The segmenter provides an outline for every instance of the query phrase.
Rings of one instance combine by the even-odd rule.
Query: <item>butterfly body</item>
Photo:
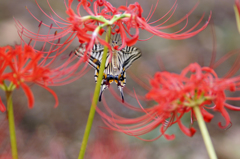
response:
[[[99,101],[101,101],[101,98],[103,91],[109,87],[111,83],[116,82],[117,86],[120,91],[122,99],[122,102],[124,102],[123,90],[122,89],[126,84],[126,70],[132,63],[134,61],[140,57],[141,55],[141,51],[136,47],[131,47],[127,46],[122,49],[123,50],[118,50],[114,49],[117,43],[113,42],[112,43],[112,54],[108,53],[104,71],[103,78],[101,84],[101,91],[99,97]],[[95,73],[94,78],[95,76],[95,82],[97,82],[97,80],[99,73],[99,69],[101,64],[104,46],[100,44],[95,44],[92,49],[91,53],[89,54],[88,61],[89,65],[91,65],[94,69],[95,67]],[[75,50],[75,54],[80,57],[83,57],[86,49],[86,44],[80,44],[80,46]]]

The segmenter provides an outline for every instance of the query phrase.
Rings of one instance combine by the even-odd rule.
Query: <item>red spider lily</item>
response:
[[[66,56],[59,57],[60,54],[65,51],[68,46],[71,44],[67,42],[69,40],[66,40],[63,45],[60,43],[61,39],[58,35],[57,31],[54,32],[53,37],[50,33],[52,28],[54,28],[52,24],[49,26],[49,30],[47,34],[43,35],[39,34],[41,27],[46,24],[40,22],[40,23],[38,27],[38,31],[36,34],[32,32],[30,34],[26,34],[25,29],[15,18],[15,20],[17,24],[18,33],[20,37],[22,42],[26,45],[32,44],[32,48],[35,52],[39,52],[41,53],[43,58],[42,59],[40,63],[41,66],[51,67],[51,80],[45,81],[45,84],[49,85],[54,86],[64,85],[72,82],[78,79],[84,75],[90,69],[87,69],[88,64],[86,62],[85,65],[81,68],[83,69],[79,69],[79,67],[82,63],[87,61],[87,58],[81,58],[80,61],[76,56],[72,56],[72,53]],[[42,45],[42,49],[40,51],[36,49],[33,48],[38,45]],[[30,42],[26,42],[23,38],[24,35],[30,38]],[[76,63],[72,62],[77,59],[79,60]],[[62,47],[65,43],[67,47]]]
[[[56,34],[51,34],[47,36],[48,41],[52,41],[57,40],[68,35],[67,40],[61,44],[66,45],[67,48],[76,36],[78,38],[80,43],[88,43],[87,47],[86,52],[90,51],[94,43],[99,42],[104,45],[106,45],[111,49],[110,45],[106,44],[106,42],[99,37],[105,30],[106,26],[112,26],[112,34],[119,33],[121,37],[122,46],[118,48],[119,50],[126,46],[126,45],[130,46],[135,44],[139,39],[139,28],[147,31],[154,35],[169,39],[184,39],[189,38],[197,34],[201,31],[206,28],[210,19],[211,13],[208,20],[201,28],[197,29],[196,28],[201,22],[203,20],[204,14],[196,24],[188,30],[185,29],[188,23],[188,19],[189,15],[193,12],[197,5],[185,16],[179,20],[169,25],[163,26],[172,16],[176,9],[177,3],[175,2],[171,9],[161,18],[153,22],[149,22],[156,8],[150,12],[147,18],[142,17],[143,10],[139,3],[136,2],[127,6],[121,6],[117,8],[112,6],[110,2],[103,0],[98,0],[93,3],[93,10],[90,9],[91,3],[86,0],[81,0],[76,6],[76,14],[72,8],[73,0],[69,0],[68,3],[64,0],[66,8],[66,12],[69,17],[66,19],[61,18],[58,14],[56,14],[48,2],[50,8],[56,17],[57,17],[61,20],[54,19],[52,15],[49,15],[43,11],[41,7],[37,4],[39,8],[56,26],[48,25],[44,23],[39,20],[29,11],[32,16],[40,23],[51,29],[61,30]],[[18,22],[17,23],[18,28],[21,33],[23,29],[23,35],[32,39],[40,41],[46,41],[46,35],[42,35],[36,34],[30,31],[25,28]],[[162,31],[162,30],[170,28],[179,24],[179,23],[186,21],[185,26],[179,30],[173,33],[167,33]],[[81,6],[89,15],[83,17],[80,13]],[[167,16],[170,16],[164,22],[160,23],[161,20]],[[130,29],[134,29],[136,33],[132,34],[130,33]]]
[[[140,108],[146,114],[137,118],[130,119],[121,117],[117,115],[110,110],[105,101],[105,107],[110,115],[109,116],[98,109],[97,110],[104,120],[104,122],[108,125],[110,129],[123,132],[129,135],[136,136],[138,139],[140,135],[148,133],[157,127],[160,126],[161,135],[151,140],[146,140],[149,141],[155,140],[163,135],[168,139],[173,139],[175,135],[170,135],[164,134],[167,128],[176,123],[177,123],[182,131],[188,136],[193,136],[196,130],[192,126],[189,128],[185,127],[181,121],[181,118],[187,113],[191,113],[191,122],[195,121],[195,115],[192,107],[198,106],[200,109],[204,119],[206,122],[210,122],[213,117],[213,115],[206,110],[210,109],[214,111],[220,112],[227,122],[223,127],[220,122],[218,127],[225,128],[231,123],[229,115],[225,108],[233,110],[240,110],[240,107],[236,107],[226,102],[226,100],[234,100],[232,101],[240,100],[240,97],[227,97],[224,91],[239,91],[240,78],[239,76],[231,78],[219,78],[213,69],[209,67],[200,67],[196,62],[187,67],[179,74],[167,72],[157,72],[154,77],[150,82],[152,88],[146,96],[147,99],[153,100],[156,104],[150,108],[143,108],[139,101]]]
[[[28,45],[24,45],[23,47],[20,45],[15,45],[15,47],[8,46],[2,47],[0,47],[0,58],[1,62],[0,69],[0,84],[2,89],[6,91],[12,91],[13,89],[21,87],[24,91],[26,95],[28,98],[28,102],[29,108],[32,108],[34,104],[34,97],[32,92],[28,85],[26,83],[30,82],[33,83],[37,84],[49,91],[54,97],[56,101],[55,108],[58,104],[58,100],[56,95],[53,90],[52,90],[47,87],[47,83],[50,83],[52,80],[52,70],[47,66],[49,65],[44,65],[43,58],[42,59],[43,54],[40,52],[36,52],[32,47]],[[5,111],[5,108],[2,102],[0,102],[0,107],[1,111]],[[8,88],[4,82],[8,81],[11,83]]]

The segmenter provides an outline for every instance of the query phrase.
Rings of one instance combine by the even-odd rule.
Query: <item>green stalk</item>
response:
[[[94,94],[91,106],[85,131],[81,147],[78,159],[83,159],[85,154],[87,144],[88,140],[92,125],[95,113],[95,108],[97,104],[99,97],[100,90],[101,88],[101,84],[103,76],[103,73],[105,69],[105,65],[107,56],[108,49],[105,45],[101,63],[98,77],[97,82],[95,88]],[[106,39],[105,39],[108,44],[110,42],[111,30],[111,26],[108,26],[107,34],[106,35]]]
[[[238,10],[236,5],[234,5],[234,10],[236,19],[237,27],[240,34],[240,18]]]
[[[205,122],[202,115],[199,107],[198,106],[194,106],[193,109],[195,113],[199,127],[204,141],[208,154],[210,159],[217,159],[217,158],[212,142],[207,129]]]
[[[12,92],[10,91],[6,91],[7,105],[8,118],[9,124],[10,139],[11,143],[12,157],[14,159],[18,159],[17,146],[16,135],[15,131],[14,114],[13,110],[12,97]]]

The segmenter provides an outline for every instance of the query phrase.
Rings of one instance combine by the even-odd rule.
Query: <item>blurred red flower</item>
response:
[[[52,70],[45,64],[44,60],[43,55],[41,51],[37,52],[29,45],[15,45],[15,47],[8,46],[0,47],[0,84],[1,88],[7,92],[12,91],[16,88],[21,87],[25,93],[28,98],[28,102],[29,108],[32,108],[34,104],[34,97],[32,92],[30,88],[26,83],[31,82],[39,85],[49,91],[54,97],[56,101],[55,107],[58,105],[58,100],[56,95],[53,90],[52,90],[46,85],[52,81]],[[0,99],[0,110],[5,111],[6,109]],[[6,81],[11,82],[7,88]]]
[[[226,128],[230,123],[230,117],[226,109],[227,108],[233,110],[240,110],[240,107],[236,107],[226,102],[228,100],[240,100],[240,97],[227,97],[224,91],[239,91],[240,80],[240,76],[229,78],[219,78],[213,69],[209,67],[202,67],[196,63],[192,63],[179,74],[167,72],[157,72],[152,80],[150,80],[151,90],[147,93],[146,98],[155,102],[154,106],[150,108],[143,108],[139,101],[139,104],[145,114],[141,117],[130,119],[121,117],[112,112],[105,103],[105,106],[110,116],[107,115],[98,109],[96,109],[110,129],[122,132],[139,138],[139,136],[150,132],[160,125],[161,135],[149,141],[157,139],[163,135],[168,139],[173,139],[175,135],[169,135],[165,134],[167,128],[177,123],[181,130],[188,136],[193,136],[196,130],[191,125],[189,129],[183,125],[181,118],[187,113],[191,113],[191,124],[195,119],[195,115],[192,107],[199,107],[205,121],[209,123],[214,116],[206,110],[210,109],[221,113],[221,115],[225,118],[226,122],[225,126],[219,125],[222,128]]]

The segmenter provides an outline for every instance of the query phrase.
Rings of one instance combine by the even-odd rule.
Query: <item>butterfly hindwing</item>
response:
[[[131,46],[133,47],[127,46],[126,47],[119,51],[119,61],[122,65],[122,68],[125,68],[125,70],[129,68],[132,63],[137,59],[141,57],[141,52],[137,47]]]

